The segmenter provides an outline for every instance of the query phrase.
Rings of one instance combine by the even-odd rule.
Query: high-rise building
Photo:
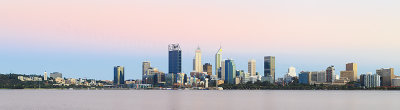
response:
[[[366,74],[364,74],[360,75],[360,80],[361,86],[368,88],[372,88],[381,86],[380,85],[380,81],[381,83],[380,79],[381,79],[380,75],[376,74],[368,73]]]
[[[181,73],[182,67],[181,68],[182,63],[181,54],[182,52],[180,47],[179,44],[170,44],[168,49],[169,53],[169,73],[175,73],[173,74]]]
[[[226,60],[225,61],[225,84],[235,84],[236,72],[236,64],[235,66],[234,60],[230,59]]]
[[[142,64],[142,75],[145,75],[149,73],[147,72],[151,67],[151,63],[148,61],[144,61]]]
[[[355,63],[350,63],[346,64],[346,71],[341,71],[340,73],[340,77],[344,79],[348,79],[350,81],[357,81],[357,64]]]
[[[392,82],[392,79],[396,78],[395,77],[394,72],[394,68],[385,68],[387,69],[382,68],[377,70],[376,69],[376,74],[380,75],[381,77],[381,86],[391,86]]]
[[[203,67],[201,61],[201,56],[202,56],[201,52],[200,47],[198,47],[195,52],[195,57],[193,63],[193,70],[196,72],[203,72]]]
[[[272,82],[275,82],[275,56],[265,56],[264,59],[264,77],[271,77],[272,79],[271,83]]]
[[[256,62],[253,58],[252,60],[249,60],[248,63],[248,73],[250,73],[250,76],[255,76],[256,74]]]
[[[114,69],[114,81],[113,81],[115,85],[125,84],[124,83],[124,67],[122,66],[115,66]]]
[[[44,75],[44,79],[46,82],[48,75],[47,77],[47,72],[45,70]]]
[[[222,71],[220,71],[221,67],[222,55],[222,48],[220,47],[215,56],[215,71],[218,78],[221,78],[221,76],[217,73]]]
[[[205,63],[203,66],[203,71],[208,73],[206,74],[210,76],[212,75],[212,65],[209,63]]]
[[[50,73],[50,77],[54,79],[58,78],[62,78],[62,73],[56,72],[52,72],[54,73]]]
[[[224,60],[222,61],[221,62],[221,80],[225,80],[225,60]]]
[[[331,83],[335,81],[333,80],[337,79],[334,77],[336,77],[335,72],[335,67],[333,66],[329,66],[326,70],[326,82]]]

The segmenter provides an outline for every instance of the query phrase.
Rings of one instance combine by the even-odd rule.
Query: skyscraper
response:
[[[204,63],[203,70],[203,71],[208,73],[206,74],[210,76],[212,75],[212,65],[210,63],[206,63],[205,65]]]
[[[376,72],[380,77],[381,75],[381,81],[380,79],[381,83],[381,86],[391,86],[392,82],[392,79],[396,78],[395,77],[394,72],[394,68],[387,68],[385,69],[383,68],[376,70]]]
[[[218,74],[219,73],[217,72],[221,72],[220,68],[221,70],[221,66],[222,52],[222,48],[220,47],[215,56],[215,69],[216,75],[219,77],[217,78],[221,78],[221,77],[219,74],[221,74],[221,73]]]
[[[169,53],[169,73],[175,73],[173,74],[181,73],[181,70],[182,66],[181,68],[182,63],[181,54],[182,52],[180,47],[179,44],[170,44],[168,49]]]
[[[221,61],[221,78],[220,76],[221,80],[225,80],[225,60]]]
[[[326,82],[332,83],[333,82],[334,82],[336,76],[335,73],[335,67],[333,66],[329,66],[326,70]]]
[[[195,52],[195,56],[193,64],[194,66],[193,70],[196,72],[203,72],[203,67],[201,61],[201,52],[200,47],[198,47]]]
[[[115,66],[114,69],[114,79],[113,83],[116,85],[124,84],[124,67],[122,66]]]
[[[142,74],[143,76],[147,74],[149,73],[147,72],[148,70],[149,69],[151,68],[151,63],[148,61],[144,61],[142,64]]]
[[[234,62],[234,60],[230,59],[226,60],[225,61],[225,84],[235,84],[236,72],[236,66]]]
[[[275,82],[275,56],[265,56],[264,59],[264,77],[271,77],[272,81],[269,82]]]
[[[44,79],[46,82],[48,75],[47,77],[47,72],[45,70],[44,75]]]
[[[350,82],[351,81],[357,81],[357,64],[355,63],[349,63],[347,64],[346,65],[346,71],[341,71],[340,73],[340,77],[343,78],[348,78]]]
[[[250,73],[250,76],[255,76],[256,74],[256,62],[253,58],[252,60],[249,60],[248,63],[248,73]]]

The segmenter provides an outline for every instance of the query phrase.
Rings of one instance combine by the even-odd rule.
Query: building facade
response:
[[[149,72],[147,72],[151,67],[151,63],[148,61],[144,61],[142,64],[142,75],[145,75]]]
[[[377,70],[376,69],[376,73],[381,76],[381,86],[391,86],[392,82],[392,79],[396,78],[395,77],[394,72],[394,68],[388,68],[384,69],[386,68],[382,68]]]
[[[196,72],[203,72],[203,66],[201,62],[202,62],[201,59],[202,54],[201,53],[200,47],[198,47],[195,51],[195,56],[193,62],[193,70]]]
[[[206,74],[210,76],[212,75],[212,65],[209,63],[205,63],[203,66],[203,71],[208,73]]]
[[[255,76],[256,74],[256,60],[252,59],[248,61],[248,73],[250,73],[250,76]]]
[[[170,44],[168,49],[169,53],[169,61],[168,59],[169,63],[169,73],[175,73],[173,74],[181,73],[182,71],[182,52],[179,44]]]
[[[221,77],[220,77],[222,81],[223,79],[225,82],[225,67],[226,69],[225,64],[225,60],[221,61]]]
[[[124,83],[124,67],[122,66],[115,66],[114,69],[114,80],[113,81],[115,85],[125,84]]]
[[[335,72],[335,67],[333,66],[329,66],[326,70],[326,82],[331,83],[335,81],[333,80],[337,79],[334,77],[336,77]]]
[[[48,77],[47,72],[45,70],[43,79],[46,81]]]
[[[264,77],[271,77],[272,79],[271,83],[272,82],[275,82],[275,56],[265,56],[264,59]]]
[[[361,86],[362,86],[366,88],[370,88],[379,87],[380,85],[380,81],[381,83],[380,79],[381,79],[380,75],[376,74],[369,73],[365,74],[360,75],[360,80]]]
[[[222,48],[220,47],[217,52],[215,56],[215,72],[218,78],[221,78],[221,73],[220,75],[221,71],[221,67],[222,53]]]
[[[298,79],[300,84],[310,84],[311,78],[311,72],[303,72],[305,71],[299,73],[299,79]]]
[[[341,71],[340,74],[340,78],[344,79],[346,78],[350,80],[348,81],[357,81],[357,64],[355,63],[349,63],[347,64],[346,65],[346,71]]]
[[[236,72],[236,64],[235,66],[234,60],[230,59],[226,60],[225,61],[225,84],[235,84]]]

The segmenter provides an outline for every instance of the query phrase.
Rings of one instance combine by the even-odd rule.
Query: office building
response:
[[[54,73],[50,73],[50,77],[54,79],[58,78],[62,78],[62,73],[56,72],[52,72]]]
[[[151,67],[151,63],[148,61],[144,61],[142,64],[142,75],[145,75],[149,72],[147,72]]]
[[[370,88],[379,87],[380,85],[380,81],[381,83],[380,79],[381,79],[380,75],[376,74],[369,73],[365,74],[360,75],[360,80],[361,86],[362,86],[366,88]]]
[[[195,56],[193,62],[193,70],[196,72],[203,72],[203,67],[201,61],[201,56],[202,56],[201,52],[200,47],[198,47],[195,52]]]
[[[124,67],[122,66],[115,66],[114,69],[114,81],[113,79],[114,85],[116,85],[124,84]]]
[[[326,82],[330,83],[334,82],[334,81],[336,78],[335,71],[335,67],[333,66],[329,66],[326,70]]]
[[[181,60],[182,56],[182,52],[179,44],[170,44],[168,47],[169,56],[168,56],[169,58],[168,63],[169,61],[168,67],[169,65],[169,73],[175,73],[173,74],[181,73],[182,71],[182,58]]]
[[[264,77],[271,77],[272,79],[271,83],[272,82],[275,82],[275,56],[265,56],[264,59]]]
[[[303,71],[299,73],[299,79],[298,79],[300,84],[310,84],[311,78],[311,72],[305,72]]]
[[[381,76],[381,86],[391,86],[392,82],[392,79],[396,78],[395,77],[394,72],[394,68],[388,68],[384,69],[386,68],[382,68],[377,70],[376,69],[376,73]]]
[[[256,74],[256,60],[252,59],[253,60],[249,60],[248,63],[248,73],[250,73],[250,76],[255,76]]]
[[[221,61],[221,80],[224,80],[225,82],[225,60]]]
[[[235,84],[236,72],[236,64],[235,66],[234,60],[230,59],[226,60],[225,61],[225,84]]]
[[[203,65],[203,71],[208,73],[206,74],[210,76],[212,75],[212,65],[209,63],[207,63]]]
[[[346,71],[341,71],[340,74],[340,78],[344,79],[346,78],[350,81],[357,81],[357,64],[355,63],[350,63],[346,64]]]
[[[215,71],[218,78],[221,78],[221,68],[222,54],[222,48],[220,47],[215,56]]]

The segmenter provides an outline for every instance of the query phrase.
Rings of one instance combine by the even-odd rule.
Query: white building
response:
[[[46,70],[44,73],[44,80],[46,81],[48,77]]]
[[[193,64],[194,64],[193,70],[196,72],[203,72],[203,67],[201,61],[201,55],[202,57],[200,47],[198,47],[195,52],[195,56]]]
[[[250,76],[255,76],[256,74],[256,60],[252,59],[253,60],[249,60],[248,63],[248,73],[250,73]]]
[[[367,88],[379,87],[380,85],[380,80],[381,76],[377,74],[373,74],[369,72],[370,73],[360,75],[360,80],[361,86],[363,86]]]

